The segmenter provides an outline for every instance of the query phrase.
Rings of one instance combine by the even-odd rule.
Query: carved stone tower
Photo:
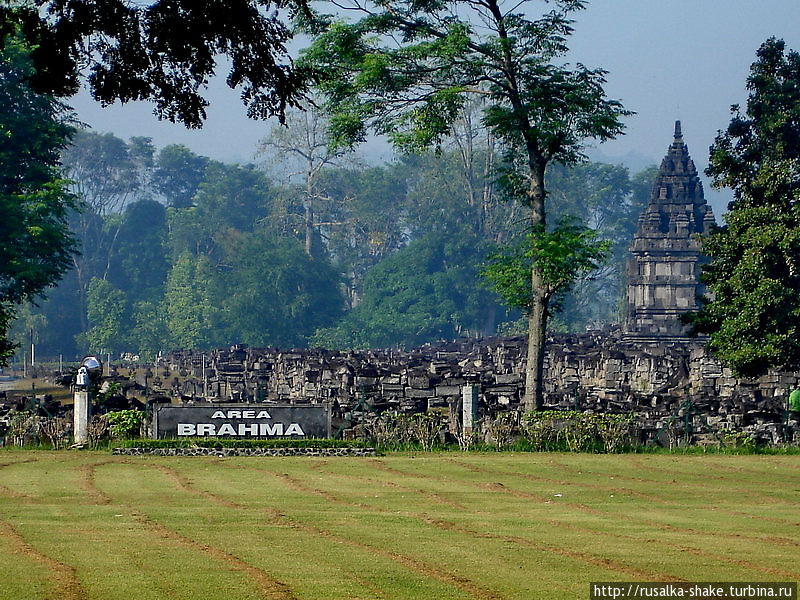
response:
[[[638,222],[638,228],[630,247],[631,254],[627,267],[627,299],[628,307],[625,328],[626,337],[658,341],[685,337],[687,328],[678,320],[681,313],[697,309],[696,299],[702,288],[698,280],[701,261],[701,247],[696,235],[705,232],[715,222],[712,211],[705,201],[701,182],[682,136],[679,120],[675,125],[674,140],[662,162],[654,184],[649,203]]]

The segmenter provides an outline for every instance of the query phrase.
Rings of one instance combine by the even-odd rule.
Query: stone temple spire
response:
[[[627,337],[657,340],[685,337],[687,328],[678,320],[680,314],[697,308],[697,297],[702,291],[698,278],[701,261],[701,247],[697,235],[705,232],[715,221],[710,207],[706,204],[700,179],[683,140],[680,121],[675,121],[674,139],[662,162],[653,186],[648,206],[639,218],[637,231],[630,246],[631,255],[627,267],[627,314],[625,330]]]

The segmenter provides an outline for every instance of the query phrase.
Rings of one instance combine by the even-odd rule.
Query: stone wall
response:
[[[177,456],[186,457],[203,456],[230,457],[250,456],[271,457],[299,456],[320,457],[367,457],[376,456],[375,448],[202,448],[196,447],[194,448],[113,448],[112,454],[117,455],[142,456]]]
[[[449,412],[452,424],[458,423],[463,385],[479,386],[479,417],[493,418],[498,412],[519,408],[524,389],[525,341],[523,337],[471,340],[427,346],[411,351],[334,352],[321,350],[285,351],[237,347],[209,352],[172,352],[159,367],[171,395],[187,401],[202,401],[206,389],[209,402],[274,401],[293,403],[331,403],[335,416],[355,422],[369,413],[384,411],[417,412],[435,409]],[[600,412],[637,412],[641,426],[652,437],[672,424],[687,423],[687,412],[695,430],[749,430],[774,443],[787,433],[786,397],[799,383],[797,374],[771,374],[756,381],[741,381],[707,355],[701,342],[654,343],[624,339],[619,330],[560,336],[549,339],[545,370],[546,408]]]

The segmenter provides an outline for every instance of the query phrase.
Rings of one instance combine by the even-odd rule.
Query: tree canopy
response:
[[[87,227],[74,229],[84,255],[73,268],[39,306],[23,305],[12,332],[17,342],[36,342],[38,357],[70,356],[89,350],[151,357],[175,347],[207,348],[238,343],[260,346],[305,346],[313,344],[337,349],[406,346],[463,336],[493,335],[497,329],[519,331],[517,311],[505,312],[498,296],[481,284],[479,273],[498,246],[525,236],[524,205],[501,200],[492,179],[474,175],[492,161],[492,145],[476,136],[470,160],[463,141],[447,140],[440,151],[405,157],[392,163],[364,167],[354,161],[344,166],[330,165],[319,172],[314,227],[315,253],[305,252],[305,184],[247,166],[220,163],[195,156],[189,149],[169,146],[155,152],[143,139],[121,140],[109,135],[81,134],[69,160]],[[563,302],[568,308],[555,326],[581,332],[588,323],[614,322],[625,252],[645,194],[629,192],[640,177],[631,178],[624,168],[591,163],[570,168],[550,165],[551,215],[579,214],[598,231],[598,238],[614,243],[611,263],[597,276],[579,279]],[[93,201],[94,179],[109,174],[108,202]],[[530,292],[529,257],[520,262],[517,278]],[[92,164],[93,147],[101,161]]]
[[[303,96],[310,74],[309,70],[292,66],[285,47],[292,34],[277,10],[287,11],[289,17],[305,10],[302,0],[215,0],[200,2],[189,0],[143,4],[119,0],[41,0],[0,5],[0,39],[17,30],[31,48],[31,71],[26,76],[33,92],[66,98],[77,93],[84,71],[92,95],[103,104],[141,100],[154,102],[156,116],[199,128],[205,118],[208,102],[201,93],[211,76],[215,74],[220,56],[228,57],[230,68],[226,81],[231,88],[241,88],[241,96],[251,117],[283,116],[287,107],[296,105]]]
[[[605,98],[603,70],[562,64],[572,29],[571,15],[585,6],[581,0],[556,0],[548,4],[554,8],[537,19],[528,17],[529,0],[507,7],[497,0],[426,2],[399,0],[372,2],[351,0],[336,4],[344,17],[319,17],[313,25],[314,41],[303,57],[303,63],[320,72],[319,89],[331,114],[330,127],[333,144],[350,145],[364,140],[369,127],[390,137],[398,148],[415,152],[439,145],[473,96],[483,97],[482,121],[503,148],[505,169],[502,179],[506,193],[528,207],[530,231],[534,236],[547,236],[545,171],[549,163],[574,164],[583,158],[582,147],[587,138],[606,140],[622,132],[621,117],[628,114],[618,102]],[[531,264],[532,298],[529,311],[529,336],[525,404],[526,409],[541,407],[544,348],[550,293],[540,265]]]
[[[747,81],[749,94],[744,112],[737,106],[732,107],[732,118],[727,130],[719,132],[712,147],[707,174],[713,178],[713,186],[733,188],[734,198],[723,218],[726,224],[703,238],[703,249],[712,261],[703,268],[702,278],[710,293],[700,311],[692,317],[697,332],[710,334],[710,348],[722,362],[730,366],[737,374],[751,377],[763,374],[770,368],[800,370],[800,53],[786,49],[784,41],[772,38],[759,47]]]
[[[209,103],[202,95],[223,57],[230,68],[225,82],[240,91],[249,116],[256,118],[275,116],[283,122],[287,108],[298,106],[314,74],[307,67],[295,68],[284,47],[292,33],[283,20],[305,12],[304,0],[222,0],[137,3],[126,0],[41,0],[0,2],[0,187],[3,219],[0,285],[0,362],[12,348],[5,335],[16,304],[40,294],[47,287],[54,284],[67,269],[75,247],[66,226],[70,198],[63,183],[57,179],[58,156],[72,134],[64,106],[56,100],[76,94],[84,77],[94,98],[103,104],[141,100],[153,102],[155,115],[193,127],[201,127]],[[109,142],[108,151],[132,152],[133,163],[153,155],[147,139],[132,140],[127,149],[119,146],[113,138],[95,139],[94,148],[102,148],[102,141]],[[167,158],[160,187],[175,196],[173,203],[183,203],[196,177],[180,182],[170,179]],[[86,303],[91,276],[86,273],[89,260],[77,260],[82,330],[88,329]],[[93,210],[81,221],[83,242],[91,231],[103,237],[103,215]],[[109,182],[106,177],[80,179],[84,183]],[[90,245],[94,252],[104,252],[112,246]],[[80,193],[84,209],[92,194]],[[115,166],[125,172],[126,166],[115,161]],[[187,157],[172,156],[173,163]],[[104,190],[92,198],[105,197]]]
[[[3,335],[17,305],[41,294],[69,268],[75,244],[67,223],[69,209],[74,206],[74,200],[59,172],[59,153],[68,143],[74,131],[68,109],[54,98],[35,93],[25,84],[32,68],[27,49],[19,39],[11,34],[0,52],[0,215],[0,333],[0,364],[13,348]]]

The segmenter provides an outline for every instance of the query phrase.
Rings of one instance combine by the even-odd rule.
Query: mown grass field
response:
[[[158,458],[118,457],[99,452],[34,452],[10,450],[0,452],[0,597],[4,599],[181,599],[420,599],[587,598],[589,581],[797,581],[800,577],[800,456],[496,454],[402,454],[373,458]]]

